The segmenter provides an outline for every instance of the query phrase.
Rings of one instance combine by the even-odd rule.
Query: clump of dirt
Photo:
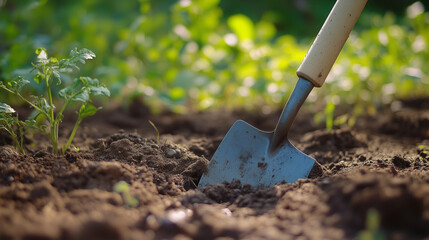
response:
[[[346,154],[354,155],[354,149],[365,148],[367,140],[363,134],[358,134],[354,131],[348,128],[343,129],[338,129],[330,131],[324,130],[318,130],[305,134],[300,140],[297,146],[305,153],[313,156],[320,164],[331,163],[335,163],[349,160]],[[335,164],[335,171],[342,169],[342,164]],[[333,165],[329,167],[333,169]],[[316,176],[321,176],[320,174]]]
[[[211,159],[217,148],[220,144],[222,140],[222,137],[214,137],[216,138],[208,139],[204,138],[194,139],[190,140],[188,144],[189,146],[189,150],[198,156],[203,156],[208,159]]]
[[[403,169],[411,167],[411,163],[405,159],[397,155],[392,158],[392,162],[396,168]]]
[[[344,214],[348,211],[352,212],[344,224],[349,226],[357,223],[357,227],[363,228],[364,220],[368,209],[375,209],[379,212],[381,219],[382,227],[391,230],[401,230],[418,235],[425,235],[429,234],[429,192],[428,177],[420,174],[416,175],[393,176],[387,172],[373,172],[362,170],[348,172],[331,180],[332,184],[324,186],[324,190],[328,192],[331,197],[330,201],[337,211]],[[334,192],[338,192],[342,194],[335,195]],[[356,218],[361,218],[357,222]]]
[[[362,140],[361,141],[355,132],[350,129],[337,129],[332,131],[323,130],[319,130],[307,134],[302,137],[300,141],[304,143],[304,150],[318,149],[322,148],[328,150],[337,150],[335,151],[353,148],[367,146]]]
[[[380,132],[388,134],[394,134],[400,136],[427,138],[429,137],[429,112],[426,110],[407,109],[403,109],[397,112],[389,113],[387,119],[385,116],[380,126]]]
[[[270,188],[254,189],[249,185],[241,185],[240,180],[234,180],[230,183],[226,183],[209,186],[200,189],[189,193],[181,200],[181,203],[186,206],[202,203],[220,203],[218,204],[227,203],[227,206],[235,205],[235,207],[245,207],[254,209],[256,214],[261,214],[272,208],[281,196],[277,192],[276,188]]]
[[[198,156],[182,145],[172,144],[165,142],[160,144],[160,140],[143,138],[137,134],[133,133],[126,133],[122,131],[107,138],[99,139],[95,145],[97,147],[94,158],[101,160],[108,161],[117,161],[137,166],[145,166],[155,171],[160,173],[155,177],[156,181],[160,181],[165,180],[166,175],[175,175],[175,180],[180,181],[175,183],[186,189],[195,188],[203,172],[207,170],[208,160],[203,156]]]

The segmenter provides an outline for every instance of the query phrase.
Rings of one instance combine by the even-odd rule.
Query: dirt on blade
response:
[[[83,122],[74,142],[75,147],[63,156],[50,154],[48,139],[37,136],[28,139],[26,156],[20,155],[12,148],[10,138],[0,132],[0,239],[231,239],[355,239],[364,229],[368,210],[375,209],[380,219],[379,229],[387,239],[429,239],[429,133],[427,109],[414,102],[404,102],[403,107],[397,112],[389,111],[375,117],[362,117],[356,126],[349,128],[344,127],[329,131],[308,121],[314,113],[302,112],[292,128],[291,139],[295,146],[319,161],[320,167],[310,179],[303,179],[293,184],[280,184],[273,187],[256,189],[236,181],[200,188],[196,186],[210,159],[226,132],[235,120],[242,119],[263,130],[274,129],[279,112],[269,114],[221,111],[181,115],[165,114],[154,117],[138,105],[126,110],[103,112]],[[112,190],[119,181],[124,181],[130,185],[129,195],[138,200],[137,207],[128,207],[124,195]],[[148,122],[149,118],[162,134],[158,141],[153,128]],[[71,132],[72,122],[66,124],[63,133]]]

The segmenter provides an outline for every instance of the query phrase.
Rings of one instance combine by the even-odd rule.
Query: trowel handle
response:
[[[334,6],[304,59],[297,71],[297,75],[313,83],[317,87],[321,87],[339,54],[349,36],[349,35],[358,19],[367,1],[368,0],[337,0]]]

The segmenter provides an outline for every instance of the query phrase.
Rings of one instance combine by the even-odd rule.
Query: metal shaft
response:
[[[299,110],[314,86],[311,82],[306,80],[300,77],[287,103],[284,108],[280,118],[274,131],[272,139],[270,144],[269,151],[272,152],[276,151],[287,139],[288,132],[294,121]]]

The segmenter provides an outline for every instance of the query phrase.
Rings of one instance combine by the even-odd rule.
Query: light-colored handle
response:
[[[304,59],[297,71],[297,75],[313,83],[317,87],[321,87],[325,81],[325,80],[340,52],[349,36],[349,35],[358,19],[367,1],[368,0],[337,0],[334,6]]]

